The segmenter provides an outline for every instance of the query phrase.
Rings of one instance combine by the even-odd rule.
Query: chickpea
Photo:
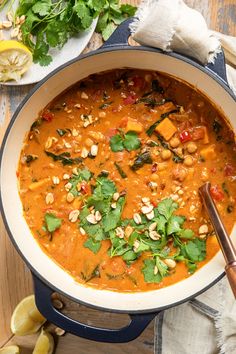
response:
[[[162,150],[160,154],[160,155],[163,160],[167,160],[171,158],[171,151],[167,149],[163,150]]]
[[[193,142],[191,142],[187,144],[187,151],[191,154],[196,152],[197,150],[197,145]]]
[[[190,167],[193,165],[194,161],[192,157],[193,156],[188,155],[186,157],[185,155],[184,161],[185,162],[183,162],[185,166]]]
[[[173,179],[178,181],[183,182],[187,175],[187,172],[185,168],[181,167],[178,167],[174,169],[172,173],[172,177]]]
[[[172,148],[176,148],[180,145],[180,141],[177,137],[173,137],[170,141],[170,145]]]

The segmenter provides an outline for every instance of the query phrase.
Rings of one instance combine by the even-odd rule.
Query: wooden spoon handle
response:
[[[225,269],[228,279],[229,282],[232,290],[235,297],[236,299],[236,262],[232,262],[232,263],[226,265]]]

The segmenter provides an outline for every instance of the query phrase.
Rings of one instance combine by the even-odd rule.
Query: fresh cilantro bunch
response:
[[[119,0],[102,0],[98,2],[103,5],[102,6],[102,10],[100,14],[96,30],[99,33],[101,33],[104,40],[107,40],[113,32],[117,25],[121,24],[125,19],[134,15],[137,9],[137,8],[131,5],[127,4],[119,5]]]
[[[68,0],[70,1],[61,0],[57,1],[53,0],[20,0],[16,13],[17,16],[25,15],[27,20],[21,25],[22,37],[23,43],[32,51],[34,62],[44,66],[49,65],[52,60],[49,50],[50,48],[62,48],[69,38],[87,29],[91,26],[93,19],[99,16],[97,31],[102,34],[105,41],[114,30],[116,25],[120,24],[126,17],[131,16],[135,13],[136,8],[129,5],[123,5],[119,6],[118,0]]]

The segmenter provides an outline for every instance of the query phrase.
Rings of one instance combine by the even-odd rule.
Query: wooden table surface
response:
[[[25,337],[14,337],[10,331],[10,318],[13,310],[18,302],[24,297],[32,293],[32,285],[31,274],[12,245],[7,235],[3,225],[2,220],[0,220],[0,347],[13,343],[18,344],[22,349],[21,354],[27,354],[31,353],[37,336],[33,335]],[[115,344],[97,343],[68,334],[58,339],[56,351],[57,354],[106,354],[110,353],[117,354],[133,354],[137,352],[144,354],[150,354],[154,352],[154,320],[138,339],[126,344]],[[185,2],[190,6],[200,11],[204,16],[210,28],[228,34],[236,36],[236,5],[235,0],[186,0]],[[29,91],[32,85],[21,87],[8,87],[0,86],[0,142],[7,126],[17,106]],[[125,315],[110,314],[89,309],[65,300],[66,306],[64,310],[74,318],[78,316],[83,321],[89,323],[104,325],[111,322],[115,326],[119,326],[127,320]],[[99,36],[95,34],[86,49],[86,51],[97,48],[101,43]],[[141,0],[127,0],[121,2],[127,2],[137,6]]]

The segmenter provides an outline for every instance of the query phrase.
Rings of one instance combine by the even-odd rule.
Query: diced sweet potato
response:
[[[126,132],[131,131],[133,131],[137,133],[138,134],[142,132],[143,130],[143,125],[139,122],[135,121],[137,120],[132,119],[128,119],[127,124],[125,130]]]
[[[50,178],[48,177],[49,178],[45,178],[40,180],[36,182],[34,182],[29,185],[29,189],[32,191],[41,187],[49,182],[50,182]]]
[[[166,103],[158,107],[158,108],[161,112],[161,114],[169,112],[176,109],[176,107],[173,102],[169,101],[171,102],[166,102]]]
[[[208,144],[209,142],[209,137],[207,129],[204,125],[203,127],[204,133],[203,144]]]
[[[170,140],[173,135],[174,135],[177,130],[177,129],[173,123],[172,123],[170,119],[166,118],[161,122],[159,123],[155,129],[155,131],[159,133],[166,141]]]
[[[205,148],[200,151],[200,155],[206,160],[212,160],[216,158],[217,156],[215,150],[215,145],[213,145],[215,144],[211,145]]]

